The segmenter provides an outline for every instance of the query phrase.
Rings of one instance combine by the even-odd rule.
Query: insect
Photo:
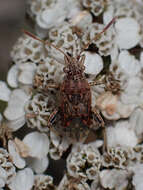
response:
[[[64,54],[65,67],[64,67],[63,71],[65,74],[63,82],[58,86],[55,84],[47,84],[47,88],[59,88],[60,92],[60,100],[59,107],[53,111],[49,117],[48,124],[48,126],[52,127],[58,120],[59,119],[61,121],[62,125],[65,130],[69,130],[74,126],[78,125],[78,131],[80,130],[84,130],[86,128],[90,128],[94,130],[98,128],[96,126],[104,128],[104,122],[101,116],[98,112],[96,108],[92,108],[91,105],[91,86],[98,84],[95,82],[88,83],[88,82],[85,77],[84,72],[85,68],[84,65],[85,55],[82,55],[83,50],[78,56],[74,57],[70,56],[69,54],[64,52],[53,44],[44,41],[40,39],[36,36],[27,31],[23,32],[35,39],[42,42],[43,44],[47,44],[55,48],[63,54]],[[96,35],[97,36],[93,39],[99,38],[101,34],[105,32],[115,20],[117,18],[113,18],[110,22],[103,30],[103,31]],[[86,50],[89,46],[91,42],[90,42],[84,46]],[[77,139],[78,137],[78,132],[77,133]]]

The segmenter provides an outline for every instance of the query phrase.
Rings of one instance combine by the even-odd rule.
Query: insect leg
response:
[[[48,121],[48,126],[50,129],[55,122],[57,118],[59,111],[55,109],[50,115]]]
[[[51,88],[53,88],[58,89],[59,87],[59,85],[54,83],[50,84],[48,84],[46,85],[46,89]]]
[[[101,116],[95,107],[92,111],[93,116],[93,120],[96,122],[99,127],[102,127],[103,131],[103,138],[104,140],[103,151],[108,151],[107,142],[107,135],[106,131],[105,124]]]
[[[91,81],[93,82],[89,82],[90,87],[91,86],[104,84],[106,82],[100,81],[96,82],[98,81]]]

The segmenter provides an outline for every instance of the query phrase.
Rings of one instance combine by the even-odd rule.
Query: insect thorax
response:
[[[84,75],[85,66],[83,64],[83,60],[79,60],[79,58],[75,58],[71,57],[68,59],[66,59],[65,64],[66,62],[66,66],[65,66],[63,71],[65,72],[65,79],[70,80],[80,80],[85,78]]]

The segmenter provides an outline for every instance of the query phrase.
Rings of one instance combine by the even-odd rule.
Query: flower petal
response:
[[[8,87],[6,83],[2,81],[0,81],[0,100],[5,101],[9,101],[10,96],[11,92],[11,91]]]
[[[139,43],[140,39],[140,33],[139,35],[140,29],[140,27],[136,20],[134,18],[130,18],[129,17],[125,18],[121,18],[117,20],[115,24],[116,32],[116,41],[120,49],[129,49],[135,46]]]
[[[34,183],[34,177],[33,172],[30,168],[26,168],[26,169],[19,171],[18,171],[16,176],[13,180],[8,186],[11,190],[30,190],[32,187]]]
[[[24,159],[20,157],[20,156],[17,150],[16,144],[11,140],[9,140],[8,143],[8,147],[9,153],[15,166],[19,168],[24,168],[26,164]]]
[[[25,90],[17,89],[13,91],[10,97],[10,99],[8,103],[8,106],[4,112],[5,117],[9,120],[15,120],[25,115],[24,107],[29,98],[29,96],[23,91]]]
[[[39,158],[47,157],[45,156],[48,154],[49,150],[49,139],[47,135],[43,133],[35,132],[31,132],[33,133],[30,133],[24,137],[23,141],[30,149],[29,156]]]
[[[99,74],[99,73],[103,68],[103,61],[100,55],[95,53],[94,54],[88,53],[90,52],[85,52],[85,56],[86,56],[84,64],[85,66],[85,73],[89,74],[93,74],[95,75]]]
[[[112,127],[108,127],[107,130],[107,142],[109,147],[121,146],[128,147],[132,147],[136,146],[136,145],[138,142],[138,140],[133,129],[131,129],[128,122],[126,121],[119,121],[121,122],[117,122],[116,126],[114,128]]]
[[[7,81],[10,86],[14,88],[17,88],[18,87],[18,83],[17,79],[18,75],[18,66],[16,65],[14,65],[9,69],[7,77]]]
[[[43,158],[38,159],[40,158],[28,158],[26,159],[28,166],[34,170],[37,174],[43,173],[47,168],[49,164],[49,161],[47,157],[43,157]]]

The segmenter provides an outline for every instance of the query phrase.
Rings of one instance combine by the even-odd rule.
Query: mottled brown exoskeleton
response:
[[[56,110],[55,108],[54,112],[50,115],[48,123],[51,128],[58,119],[56,118],[60,118],[61,121],[64,129],[65,128],[66,129],[76,125],[77,123],[79,126],[79,131],[82,127],[82,129],[87,128],[97,129],[97,127],[103,127],[104,129],[104,122],[101,116],[96,109],[91,107],[91,86],[98,84],[95,82],[88,83],[88,82],[85,77],[84,72],[85,68],[84,65],[85,55],[81,55],[82,51],[78,56],[74,57],[70,56],[54,45],[49,43],[42,40],[30,33],[26,31],[25,32],[25,33],[37,40],[38,40],[45,44],[48,44],[53,47],[60,51],[60,52],[64,54],[65,66],[63,70],[65,74],[65,76],[63,82],[58,87],[56,84],[48,85],[47,83],[47,87],[51,88],[51,87],[55,88],[59,88],[60,92],[60,99],[59,106]],[[97,34],[96,38],[97,38],[115,21],[115,17],[103,30],[101,33]],[[87,49],[91,42],[87,44],[86,43],[85,49]],[[92,125],[93,121],[95,125]]]

